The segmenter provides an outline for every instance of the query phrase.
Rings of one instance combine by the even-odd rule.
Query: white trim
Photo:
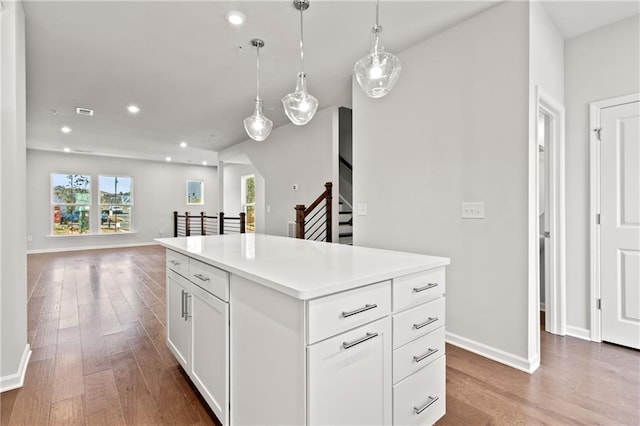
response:
[[[511,367],[532,374],[540,365],[540,359],[539,355],[534,355],[530,360],[481,343],[455,334],[448,331],[446,333],[446,342],[450,344],[480,355],[484,357],[506,365]]]
[[[536,124],[538,116],[541,111],[552,118],[552,129],[553,135],[550,147],[546,147],[545,161],[549,164],[549,190],[550,206],[549,224],[551,237],[545,250],[550,250],[550,265],[545,265],[549,270],[549,278],[548,289],[545,300],[548,327],[544,327],[549,332],[560,335],[566,335],[566,274],[565,211],[565,176],[566,172],[565,155],[565,107],[555,100],[540,88],[536,86]],[[538,126],[536,125],[536,135],[534,142],[536,149],[538,139],[537,134]],[[539,240],[536,236],[538,248],[535,254],[538,260],[539,246]],[[538,276],[537,286],[539,287],[540,277]],[[531,325],[539,328],[538,323]],[[536,168],[538,163],[536,154]],[[536,196],[536,205],[539,200]],[[539,210],[536,206],[536,215]],[[538,231],[535,235],[541,235]]]
[[[23,386],[30,357],[32,353],[31,349],[29,344],[26,344],[21,358],[20,364],[16,373],[6,376],[0,377],[0,393],[3,392],[19,388]]]
[[[600,268],[600,230],[596,220],[596,215],[600,213],[600,147],[594,130],[600,128],[600,110],[606,108],[640,101],[640,92],[628,95],[612,98],[590,103],[589,109],[590,113],[589,129],[590,163],[590,215],[589,219],[590,227],[590,309],[591,314],[589,340],[596,342],[602,342],[601,329],[601,312],[597,307],[597,300],[601,297]],[[577,327],[573,330],[582,330]],[[584,338],[577,335],[575,337]]]
[[[590,335],[590,331],[586,329],[567,325],[566,331],[566,335],[584,340],[591,341]]]
[[[118,244],[108,245],[86,246],[65,247],[61,248],[53,248],[41,249],[27,250],[27,254],[33,254],[48,253],[61,252],[78,251],[89,250],[104,249],[123,248],[143,246],[149,246],[158,245],[158,243],[152,242],[139,243]]]
[[[540,305],[540,311],[545,312],[546,312],[546,306],[544,302],[541,302]]]

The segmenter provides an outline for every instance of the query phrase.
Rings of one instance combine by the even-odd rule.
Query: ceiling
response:
[[[24,5],[26,20],[27,66],[27,146],[33,149],[60,150],[67,147],[73,152],[164,161],[168,155],[175,162],[216,165],[218,151],[247,139],[242,120],[252,113],[255,94],[255,50],[249,43],[255,36],[264,39],[265,47],[261,51],[261,96],[264,100],[266,115],[273,120],[275,128],[288,122],[280,103],[281,97],[293,90],[299,66],[299,13],[289,1],[43,1],[25,0]],[[321,107],[351,105],[351,75],[354,62],[369,51],[369,31],[375,20],[375,3],[371,1],[311,0],[311,6],[304,14],[305,66],[309,92],[318,98]],[[497,4],[499,0],[475,1],[411,1],[385,0],[380,5],[380,22],[385,28],[385,47],[392,52],[399,52]],[[563,35],[569,37],[638,13],[638,2],[587,1],[545,2],[545,8]],[[229,24],[225,16],[232,10],[240,10],[247,18],[240,28]],[[93,108],[94,116],[76,115],[76,107]],[[141,112],[133,116],[125,108],[131,104],[139,105]],[[65,134],[59,131],[62,126],[70,127],[72,132]],[[186,149],[179,146],[181,141],[188,143]]]

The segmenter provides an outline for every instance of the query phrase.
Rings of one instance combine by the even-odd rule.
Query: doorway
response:
[[[592,103],[590,107],[591,143],[591,339],[595,341],[607,341],[640,350],[640,93]]]
[[[544,309],[544,314],[539,316],[535,326],[540,327],[540,319],[544,316],[544,330],[550,333],[561,335],[566,335],[566,294],[565,271],[565,199],[564,122],[565,118],[564,107],[538,88],[537,95],[536,151],[537,155],[536,216],[536,265],[538,266],[537,285],[538,298],[540,302],[538,312]],[[538,348],[540,342],[538,333]]]

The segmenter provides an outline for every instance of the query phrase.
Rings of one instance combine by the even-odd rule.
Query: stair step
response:
[[[339,214],[353,214],[353,212],[351,211],[339,211]]]
[[[345,237],[352,237],[353,235],[353,233],[351,232],[343,232],[339,233],[339,235],[340,238]]]

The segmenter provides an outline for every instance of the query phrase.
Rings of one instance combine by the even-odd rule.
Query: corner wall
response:
[[[1,44],[0,67],[0,101],[1,105],[0,118],[0,197],[1,201],[0,218],[0,391],[5,391],[22,386],[30,353],[27,336],[26,218],[21,212],[27,201],[25,165],[26,140],[25,102],[25,21],[23,7],[21,1],[9,1],[4,3],[4,10],[0,11],[0,40]]]
[[[589,103],[606,99],[640,92],[640,17],[638,15],[567,40],[565,44],[565,84],[567,160],[566,192],[567,196],[566,213],[568,219],[566,228],[567,254],[567,333],[589,339],[590,323],[590,266],[589,216],[590,208]]]
[[[173,211],[198,214],[202,211],[215,215],[218,209],[218,179],[216,167],[150,161],[33,150],[27,150],[27,191],[29,195],[26,214],[28,219],[27,234],[33,239],[28,244],[28,249],[35,252],[42,251],[74,250],[84,248],[150,244],[154,238],[173,236]],[[97,182],[98,175],[112,175],[131,176],[133,180],[133,233],[72,236],[51,236],[52,213],[50,181],[53,172],[58,173],[72,172],[90,174],[92,178],[92,198],[96,207],[98,189]],[[187,179],[203,180],[205,193],[204,205],[186,205],[186,183]],[[91,221],[92,230],[96,231],[99,226],[98,216],[94,214]]]
[[[394,90],[383,99],[367,99],[355,82],[353,86],[353,117],[354,181],[354,205],[368,204],[368,216],[354,216],[354,241],[356,245],[378,247],[451,257],[452,264],[447,271],[447,337],[449,341],[529,372],[532,366],[528,351],[528,163],[529,129],[529,4],[524,2],[505,2],[399,54],[404,69]],[[485,203],[485,220],[461,219],[461,202],[480,201]]]

